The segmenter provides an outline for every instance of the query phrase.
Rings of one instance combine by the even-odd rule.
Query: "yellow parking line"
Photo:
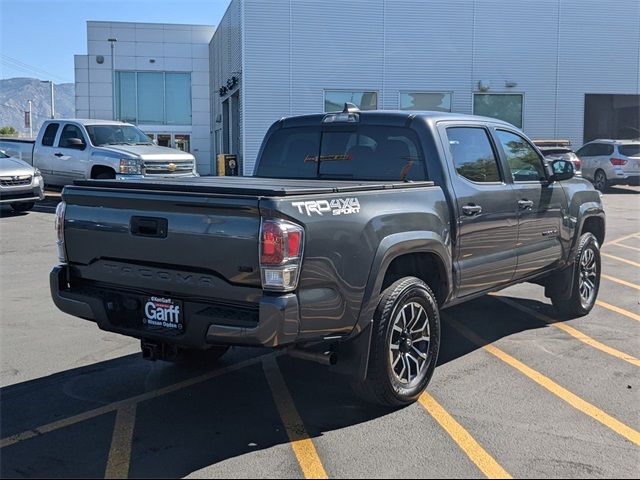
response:
[[[517,370],[574,408],[599,422],[638,446],[640,446],[640,433],[609,415],[600,409],[582,399],[549,378],[534,370],[495,346],[489,344],[469,329],[453,319],[449,319],[449,323],[468,339],[499,359]]]
[[[626,248],[631,250],[638,251],[640,252],[640,248],[635,247],[627,245],[620,243],[614,243],[613,245],[620,247]]]
[[[419,397],[419,402],[422,406],[440,425],[458,445],[475,465],[478,467],[487,478],[505,478],[509,479],[513,477],[488,453],[487,453],[477,441],[430,395],[426,391]]]
[[[614,244],[621,242],[630,238],[638,237],[640,236],[640,232],[635,232],[637,233],[630,234],[605,243],[604,242],[603,246]]]
[[[638,267],[640,267],[640,263],[635,262],[616,256],[607,253],[601,252],[601,256],[602,256],[616,260],[625,263]]]
[[[632,288],[639,290],[640,290],[640,286],[630,282],[602,273],[601,277],[606,279],[626,286]]]
[[[211,372],[142,394],[119,401],[85,412],[32,429],[4,438],[0,440],[0,448],[2,448],[66,427],[97,417],[133,403],[137,403],[159,397],[166,394],[201,383],[214,378],[252,365],[261,362],[265,355],[245,360]],[[270,353],[265,356],[276,356],[281,353]]]
[[[263,368],[276,405],[290,441],[291,446],[305,478],[324,479],[328,477],[313,443],[305,429],[304,424],[297,410],[278,366],[275,357],[263,359]]]
[[[607,303],[597,299],[596,304],[602,307],[623,315],[636,321],[640,321],[640,316],[634,313],[624,309]]]
[[[636,366],[640,368],[640,359],[634,357],[630,355],[608,346],[592,338],[572,327],[563,323],[559,323],[555,320],[541,313],[526,307],[512,300],[502,297],[498,295],[494,295],[495,298],[510,306],[534,317],[551,326],[561,330],[582,342],[605,353]]]
[[[104,478],[115,478],[119,479],[128,478],[135,421],[137,404],[134,403],[121,407],[117,411],[111,445],[110,449]]]

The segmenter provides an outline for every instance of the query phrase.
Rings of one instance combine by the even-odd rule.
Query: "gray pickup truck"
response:
[[[54,268],[49,279],[54,302],[62,311],[97,323],[101,329],[139,338],[145,358],[170,359],[184,351],[206,350],[220,356],[230,345],[286,348],[291,355],[320,362],[351,376],[356,391],[368,400],[385,405],[404,405],[416,400],[432,377],[440,346],[440,309],[522,282],[540,283],[563,316],[586,315],[595,303],[600,281],[600,249],[605,235],[605,217],[600,196],[587,181],[573,177],[573,163],[563,160],[546,163],[537,148],[516,128],[499,120],[456,114],[377,111],[361,112],[349,105],[343,112],[286,118],[276,122],[266,134],[252,178],[201,178],[142,182],[84,181],[64,189],[56,217],[60,265]]]
[[[0,148],[9,155],[27,162],[39,169],[47,186],[62,186],[71,184],[76,180],[95,179],[138,180],[148,178],[186,176],[197,176],[195,158],[192,154],[175,149],[155,145],[144,133],[135,126],[124,122],[104,120],[72,119],[48,120],[42,126],[35,140],[0,138]]]

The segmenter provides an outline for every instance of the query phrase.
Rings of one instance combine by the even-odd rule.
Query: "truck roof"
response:
[[[387,125],[406,125],[407,120],[417,118],[423,119],[429,123],[434,123],[440,121],[477,121],[515,128],[512,124],[498,119],[468,114],[433,111],[412,111],[390,110],[368,110],[366,111],[355,111],[359,116],[360,123],[383,123]],[[308,126],[321,124],[327,115],[343,113],[345,112],[327,112],[319,114],[302,115],[282,118],[283,127]]]
[[[90,119],[68,118],[61,118],[59,119],[48,119],[47,121],[48,123],[53,122],[57,122],[61,121],[68,122],[74,122],[83,125],[133,125],[126,122],[110,120],[98,119]]]

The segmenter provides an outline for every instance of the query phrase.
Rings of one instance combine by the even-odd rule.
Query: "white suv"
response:
[[[640,140],[618,140],[598,139],[584,145],[575,153],[582,161],[582,176],[592,182],[597,190],[604,191],[609,186],[618,184],[629,185],[640,185]]]

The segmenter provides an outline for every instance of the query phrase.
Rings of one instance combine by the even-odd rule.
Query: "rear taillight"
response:
[[[575,168],[576,170],[580,170],[581,168],[581,159],[577,158],[575,158],[574,161]]]
[[[66,257],[64,245],[64,221],[66,209],[66,203],[62,200],[57,206],[55,214],[55,220],[56,242],[57,248],[58,258],[60,262],[66,262]]]
[[[297,289],[299,274],[302,258],[302,251],[304,243],[304,231],[301,226],[284,220],[274,219],[263,219],[261,224],[260,243],[260,260],[262,285],[265,290],[290,291]]]
[[[615,158],[611,158],[610,161],[612,165],[617,166],[622,166],[627,164],[627,160],[623,159]]]

